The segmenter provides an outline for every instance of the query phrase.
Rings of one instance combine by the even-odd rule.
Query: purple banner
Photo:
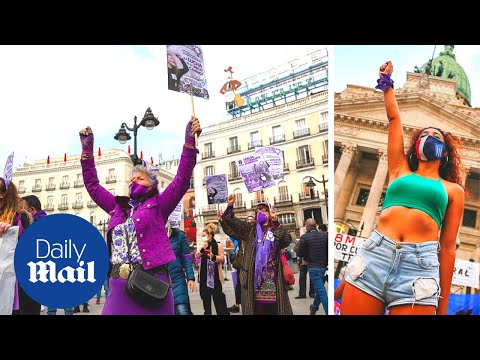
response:
[[[238,168],[240,173],[249,193],[257,191],[271,186],[275,186],[276,184],[271,173],[270,173],[268,165],[263,158],[261,154],[254,154],[237,161]]]

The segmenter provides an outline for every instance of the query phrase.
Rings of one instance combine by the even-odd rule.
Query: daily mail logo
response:
[[[87,245],[85,243],[79,252],[75,244],[70,239],[65,241],[65,245],[55,243],[51,245],[49,241],[45,239],[36,239],[36,258],[47,258],[50,256],[54,259],[59,259],[68,258],[72,259],[73,251],[75,251],[76,261],[79,266],[75,268],[67,266],[57,271],[57,263],[51,260],[35,262],[31,261],[27,263],[30,271],[29,281],[33,283],[40,281],[44,283],[49,282],[54,283],[58,281],[62,283],[68,282],[73,283],[78,281],[82,283],[86,281],[93,283],[96,281],[94,273],[95,262],[91,261],[86,264],[86,269],[84,268],[85,262],[81,258]]]
[[[20,285],[27,294],[38,303],[55,308],[70,308],[88,301],[98,292],[108,275],[109,259],[106,243],[97,229],[87,221],[77,216],[65,214],[56,214],[45,217],[29,226],[20,238],[15,251],[15,272]]]

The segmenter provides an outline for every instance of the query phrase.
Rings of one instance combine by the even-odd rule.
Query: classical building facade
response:
[[[85,188],[82,175],[79,155],[66,155],[62,158],[53,158],[49,160],[37,160],[32,164],[26,164],[15,169],[13,173],[13,181],[17,187],[20,196],[35,195],[39,198],[45,211],[49,214],[64,213],[78,215],[98,227],[99,221],[106,222],[109,216],[93,202]],[[127,195],[133,165],[129,155],[123,150],[112,149],[103,151],[101,156],[95,156],[95,160],[98,177],[101,185],[115,195]],[[159,169],[159,186],[166,186],[172,181],[173,177],[169,172]]]
[[[387,154],[387,144],[388,124],[382,92],[371,88],[353,85],[349,85],[343,92],[335,94],[334,101],[335,105],[334,162],[335,179],[334,202],[335,206],[334,219],[337,232],[364,237],[368,237],[376,227],[381,209],[381,205],[388,183]],[[433,126],[449,132],[461,139],[463,147],[460,151],[463,163],[467,170],[465,207],[463,219],[457,241],[457,258],[480,262],[480,108],[470,108],[470,85],[463,70],[456,62],[452,52],[453,48],[447,46],[445,51],[431,63],[428,69],[426,64],[415,72],[406,74],[407,80],[403,88],[395,90],[403,125],[405,148],[409,145],[411,135],[415,130]],[[439,70],[440,61],[443,67]]]
[[[324,192],[323,183],[315,183],[316,187],[311,188],[307,185],[312,177],[320,181],[328,181],[328,91],[323,91],[272,108],[243,116],[204,128],[198,146],[200,153],[194,172],[194,186],[196,197],[196,221],[200,231],[205,223],[212,221],[217,222],[217,205],[208,205],[205,184],[205,175],[227,174],[228,183],[228,193],[236,195],[235,211],[237,216],[241,218],[253,213],[257,203],[263,198],[269,200],[276,208],[280,221],[290,229],[293,238],[298,238],[304,225],[305,219],[312,217],[323,223],[327,222],[326,198],[328,193]],[[274,146],[282,150],[284,179],[274,186],[252,193],[248,192],[235,162],[254,153],[255,147]],[[225,209],[226,204],[221,204],[220,208]],[[327,189],[329,183],[324,183]]]

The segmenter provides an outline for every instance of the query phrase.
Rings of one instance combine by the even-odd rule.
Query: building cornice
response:
[[[341,124],[349,127],[353,127],[359,129],[374,131],[378,131],[379,130],[386,133],[388,132],[388,121],[371,118],[363,116],[357,116],[349,114],[335,112],[334,117],[334,121],[336,125]],[[467,148],[476,149],[478,151],[480,144],[480,138],[470,137],[453,133],[453,135],[457,137],[461,140],[463,147]],[[423,128],[403,124],[404,134],[411,134],[413,131]]]
[[[225,121],[203,128],[202,137],[204,142],[206,141],[208,136],[213,136],[219,133],[224,133],[226,128],[229,130],[242,128],[250,125],[254,125],[260,123],[264,123],[270,120],[298,113],[302,111],[307,111],[313,108],[318,111],[319,107],[323,104],[328,109],[328,90],[311,96],[297,100],[255,113],[246,115],[230,120]]]
[[[406,109],[420,106],[430,111],[433,111],[439,114],[440,118],[448,122],[457,122],[457,120],[477,131],[480,127],[480,108],[474,108],[454,103],[450,100],[431,92],[408,88],[403,88],[395,91],[395,95],[401,111]],[[383,93],[370,88],[350,85],[345,92],[335,94],[335,112],[341,112],[345,113],[347,109],[351,111],[368,111],[384,109],[384,104]],[[350,87],[354,90],[349,92]]]
[[[78,156],[76,159],[65,162],[55,162],[27,166],[23,167],[18,167],[13,173],[12,177],[19,176],[24,176],[53,173],[66,171],[81,170],[81,164]],[[126,157],[118,154],[113,154],[103,155],[99,157],[95,156],[95,164],[97,167],[105,165],[124,163],[127,165],[129,164],[133,166],[129,157]]]

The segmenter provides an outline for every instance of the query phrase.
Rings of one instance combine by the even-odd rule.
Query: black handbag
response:
[[[162,280],[148,273],[141,268],[134,268],[132,272],[131,272],[127,281],[126,290],[129,296],[141,304],[147,307],[155,307],[159,305],[166,296],[170,287],[169,283]]]
[[[126,287],[126,292],[132,299],[146,307],[155,307],[159,305],[168,293],[170,285],[169,283],[164,281],[145,271],[141,265],[140,267],[130,265],[131,270],[128,276]],[[130,248],[128,231],[125,231],[127,246],[127,259],[130,259]]]

